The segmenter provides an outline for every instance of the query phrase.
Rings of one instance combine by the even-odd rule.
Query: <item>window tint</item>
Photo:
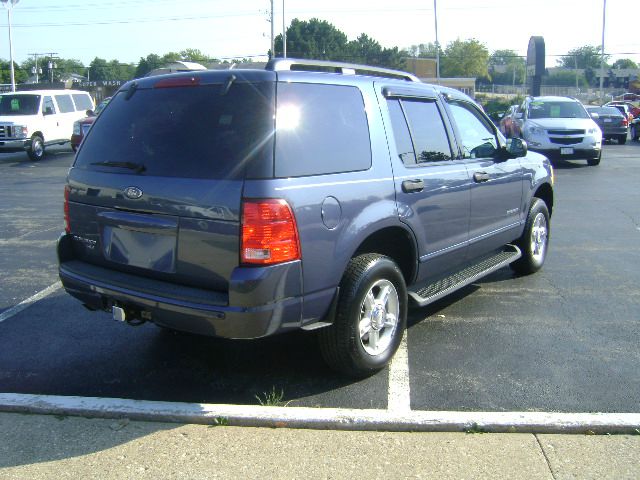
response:
[[[0,115],[37,115],[40,102],[40,95],[35,95],[5,94],[0,96]]]
[[[67,113],[75,111],[74,105],[70,95],[55,95],[55,98],[60,110],[60,113]]]
[[[371,151],[368,126],[362,95],[357,87],[345,86],[291,83],[278,83],[276,127],[276,157],[275,176],[280,177],[292,177],[335,173],[368,169],[371,164]]]
[[[483,158],[492,157],[497,154],[498,144],[494,131],[484,116],[472,105],[465,102],[452,101],[449,104],[461,138],[463,158]]]
[[[126,93],[118,93],[96,120],[86,137],[74,166],[88,169],[122,173],[121,166],[127,163],[144,167],[139,174],[157,176],[224,179],[241,177],[248,162],[257,159],[272,162],[273,146],[271,141],[273,130],[273,83],[247,83],[235,82],[227,92],[221,84],[196,87],[139,89],[127,100]]]
[[[56,108],[52,98],[53,97],[47,96],[44,98],[43,107],[43,113],[48,114],[55,114],[56,112]]]
[[[417,162],[418,164],[422,163],[447,160],[451,160],[452,156],[449,142],[445,127],[437,106],[434,101],[407,100],[403,99],[401,103],[406,113],[415,149]]]
[[[399,157],[404,163],[408,165],[416,163],[415,153],[408,127],[402,108],[398,99],[388,99],[387,104],[389,109],[397,153]]]
[[[86,94],[73,94],[72,96],[75,104],[76,110],[81,111],[93,108],[92,103],[90,97]]]

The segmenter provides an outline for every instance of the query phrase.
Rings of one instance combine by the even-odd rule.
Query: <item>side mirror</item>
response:
[[[505,149],[507,153],[510,158],[517,158],[526,156],[528,152],[528,148],[527,144],[524,140],[520,138],[514,137],[506,140],[506,145]]]
[[[591,118],[595,120],[599,119],[599,114],[596,112],[590,112],[590,114]]]

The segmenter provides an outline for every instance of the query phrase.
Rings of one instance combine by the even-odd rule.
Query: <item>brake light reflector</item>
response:
[[[64,189],[64,215],[65,231],[67,234],[71,232],[69,212],[69,198],[70,188],[67,184]]]
[[[261,200],[244,200],[243,204],[242,223],[241,262],[247,264],[256,264],[265,265],[286,262],[300,259],[300,250],[297,227],[293,213],[287,202],[281,199],[263,199]]]
[[[198,86],[200,83],[200,77],[190,77],[170,77],[162,79],[153,84],[153,88],[170,88],[179,87]]]

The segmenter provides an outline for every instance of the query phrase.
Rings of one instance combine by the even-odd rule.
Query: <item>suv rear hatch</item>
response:
[[[153,77],[131,82],[118,92],[94,123],[83,143],[68,176],[66,213],[67,231],[71,234],[73,255],[66,266],[95,272],[105,268],[128,274],[118,276],[124,282],[137,276],[226,293],[231,272],[239,264],[240,209],[245,178],[273,174],[273,146],[275,73],[263,71],[223,71]]]

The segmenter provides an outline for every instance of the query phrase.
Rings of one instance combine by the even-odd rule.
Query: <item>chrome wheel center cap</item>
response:
[[[372,326],[375,330],[379,330],[383,327],[385,318],[385,310],[383,306],[377,305],[374,310],[372,314]]]

